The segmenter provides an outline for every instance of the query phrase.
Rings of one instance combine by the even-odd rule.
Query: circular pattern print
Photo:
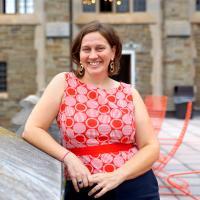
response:
[[[107,90],[95,87],[94,85],[89,85],[82,82],[71,72],[66,74],[66,88],[60,108],[57,119],[58,124],[62,134],[63,144],[66,148],[81,148],[91,146],[95,146],[106,145],[114,143],[120,143],[127,144],[135,142],[135,126],[134,111],[133,98],[131,88],[128,84],[123,83],[117,88]],[[82,155],[80,158],[91,173],[107,172],[111,172],[120,167],[137,152],[137,148],[132,148],[129,150],[123,151],[117,151],[106,153],[97,153],[93,155]],[[134,149],[134,151],[130,150]]]

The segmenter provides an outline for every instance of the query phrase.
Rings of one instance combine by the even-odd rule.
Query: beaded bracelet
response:
[[[65,157],[71,152],[69,151],[67,151],[62,158],[61,161],[64,162]]]

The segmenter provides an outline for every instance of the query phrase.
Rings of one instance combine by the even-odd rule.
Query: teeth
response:
[[[90,65],[94,65],[95,66],[99,64],[99,62],[90,62]]]

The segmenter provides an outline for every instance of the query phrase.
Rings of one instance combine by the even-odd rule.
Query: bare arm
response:
[[[45,152],[59,160],[60,160],[66,151],[66,149],[56,142],[47,131],[50,126],[57,115],[62,98],[64,89],[64,74],[62,73],[54,77],[45,90],[41,98],[37,104],[32,111],[25,125],[24,133],[23,133],[22,137],[30,143]]]
[[[91,176],[90,181],[98,184],[88,193],[91,195],[95,193],[98,190],[102,188],[99,193],[94,196],[96,197],[100,197],[108,191],[116,187],[123,182],[130,179],[133,179],[143,174],[147,171],[150,170],[154,162],[158,159],[159,155],[159,143],[154,132],[152,125],[145,106],[138,92],[133,88],[133,94],[135,109],[136,131],[136,142],[139,149],[137,153],[129,160],[123,165],[119,168],[113,172],[109,173],[103,173],[95,174]]]
[[[139,150],[133,157],[133,158],[128,161],[120,168],[118,170],[119,173],[122,174],[124,180],[128,180],[136,177],[144,173],[150,169],[155,161],[159,158],[159,153],[160,149],[159,147],[159,143],[155,133],[154,132],[150,119],[145,106],[138,92],[134,89],[133,88],[133,93],[135,109],[136,129],[136,142],[138,146]]]
[[[66,156],[63,161],[66,166],[67,166],[69,175],[77,192],[80,187],[85,187],[89,186],[88,177],[90,174],[89,170],[87,169],[79,158],[71,152],[70,152],[61,145],[55,141],[47,131],[54,119],[56,118],[63,95],[65,82],[64,74],[62,73],[54,77],[54,78],[47,87],[45,91],[40,100],[34,108],[27,121],[25,127],[25,129],[23,134],[23,138],[38,148],[59,160],[61,160],[65,154]],[[78,187],[77,182],[81,181],[84,183]]]

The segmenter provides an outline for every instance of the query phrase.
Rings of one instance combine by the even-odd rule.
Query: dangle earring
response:
[[[111,74],[112,73],[114,72],[114,61],[112,59],[109,66],[110,66],[109,70]]]
[[[84,68],[82,64],[80,64],[80,68],[78,72],[80,76],[82,76],[84,72]]]

